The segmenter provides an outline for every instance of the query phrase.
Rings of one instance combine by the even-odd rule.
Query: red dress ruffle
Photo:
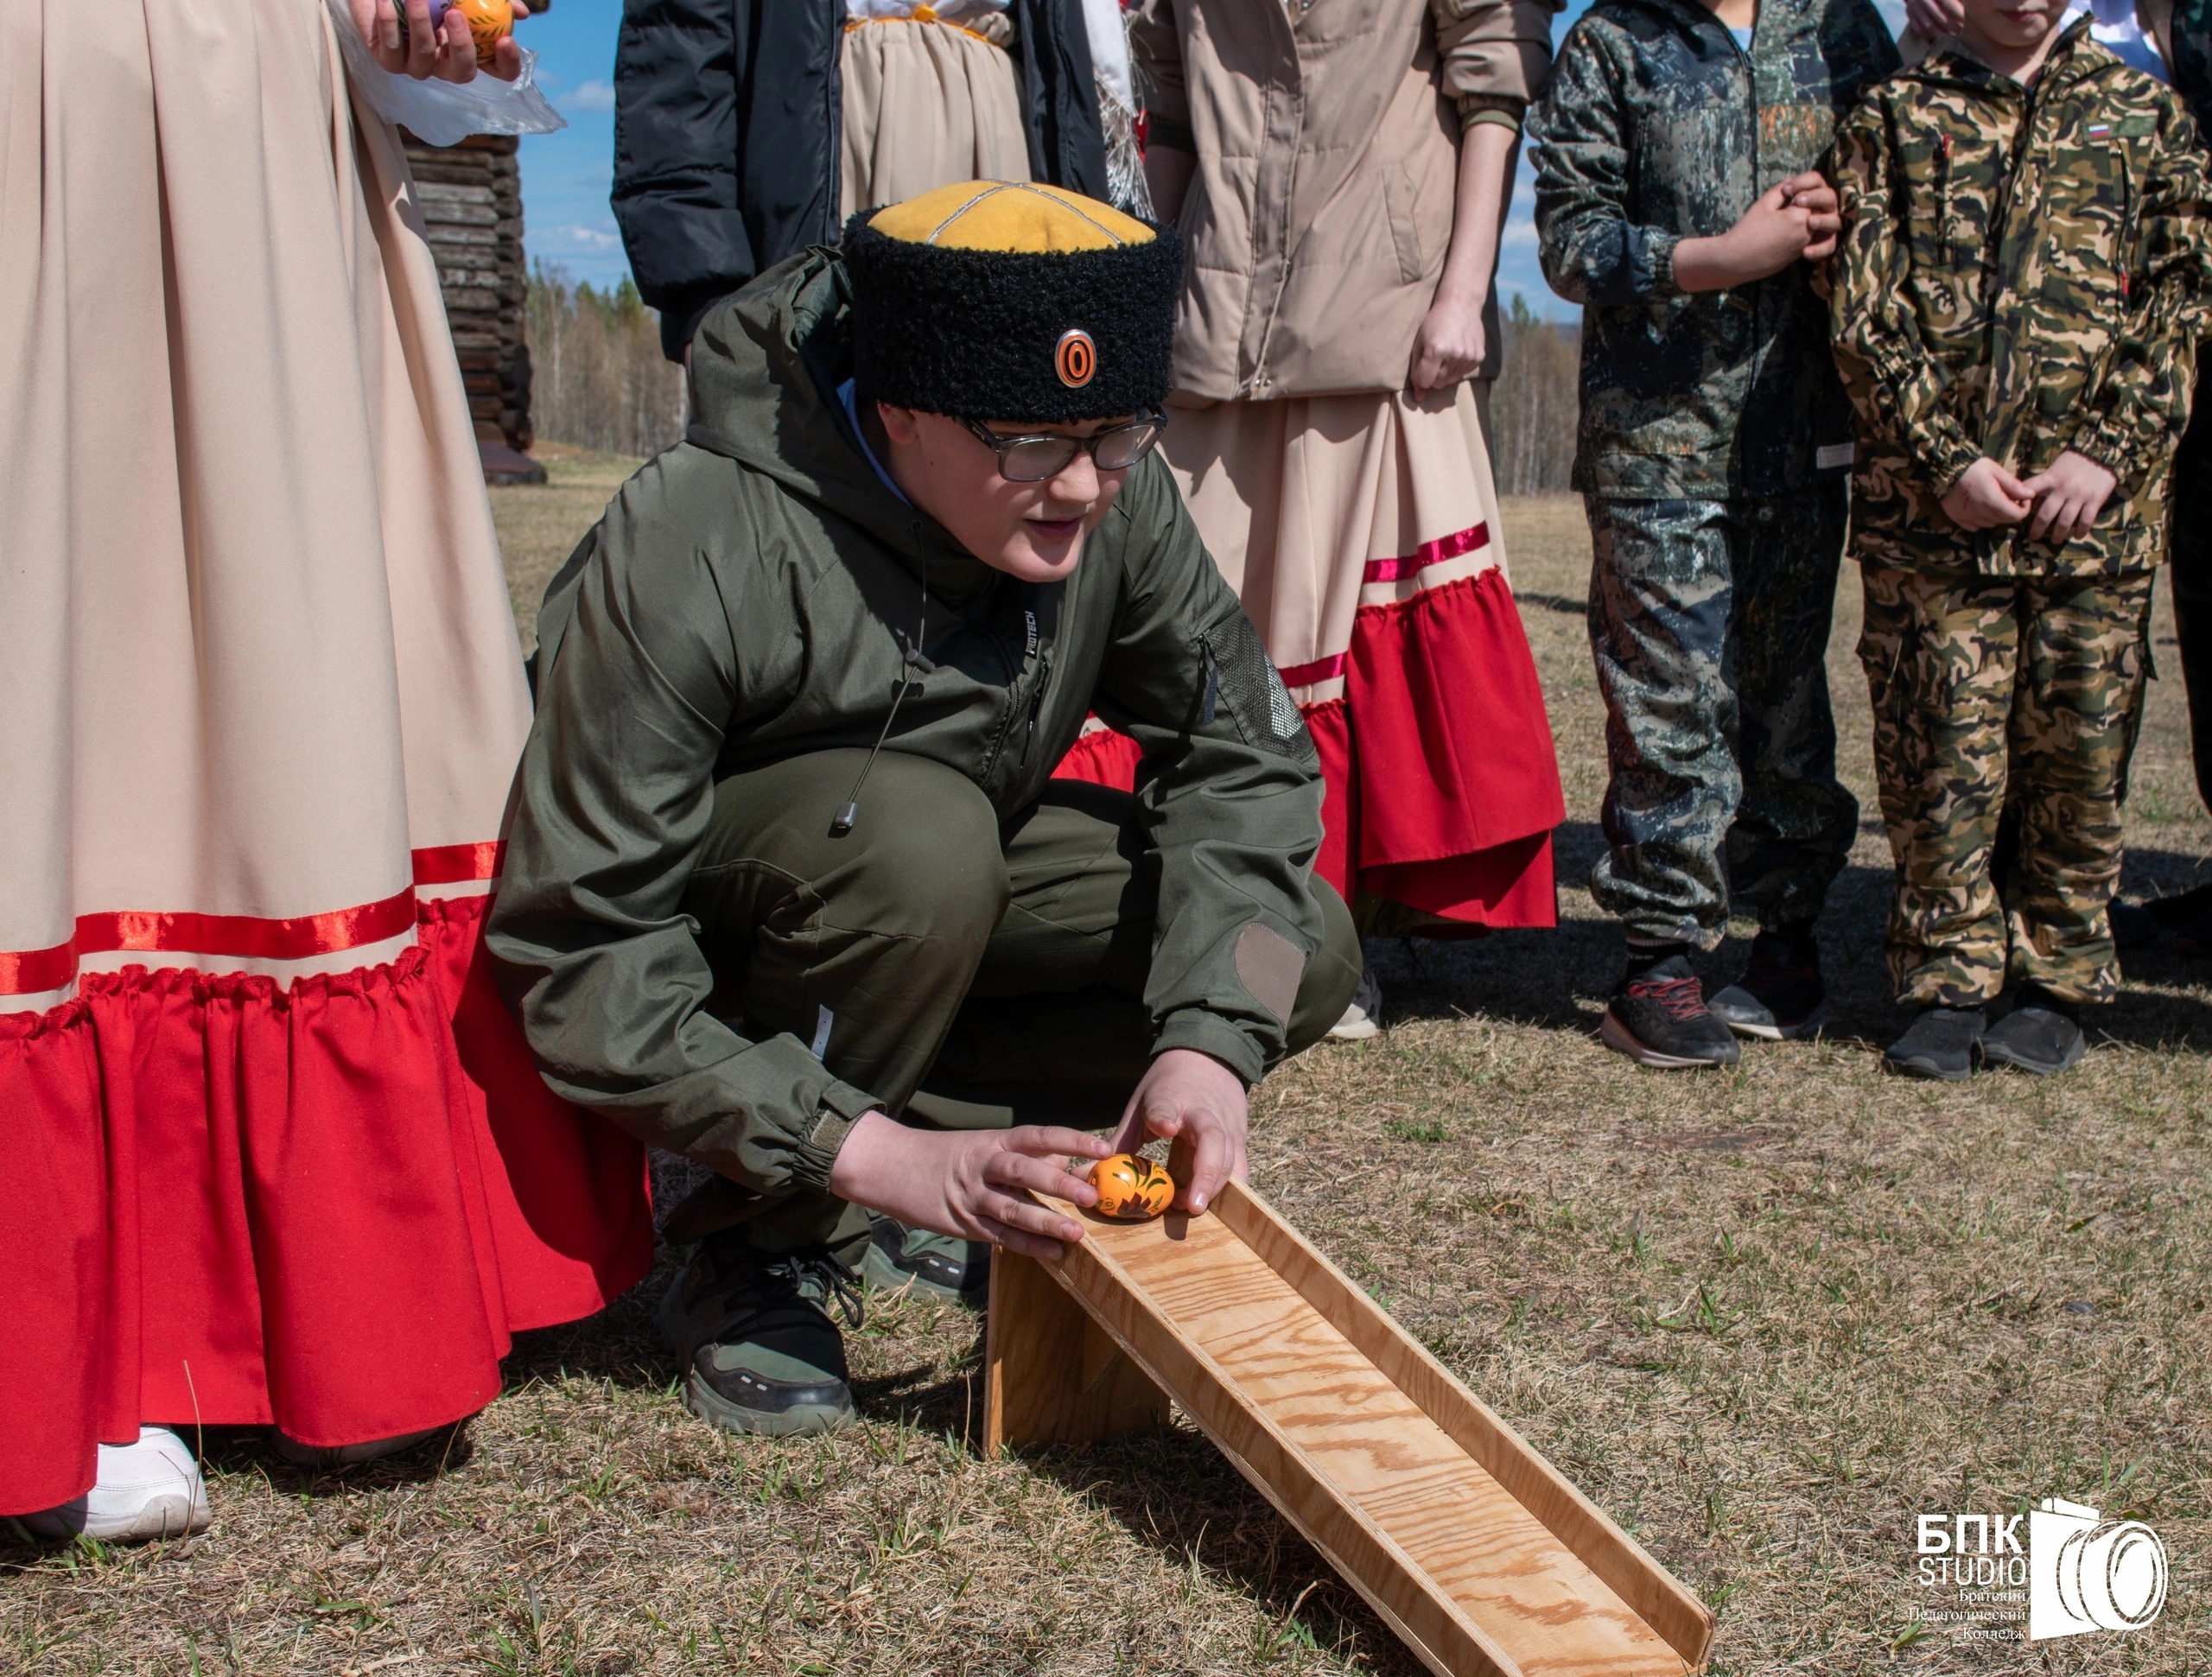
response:
[[[1495,927],[1554,925],[1557,922],[1550,833],[1566,816],[1554,747],[1534,661],[1503,571],[1495,568],[1391,602],[1357,609],[1348,655],[1327,662],[1346,682],[1344,696],[1300,707],[1318,751],[1325,785],[1324,838],[1314,867],[1349,903],[1359,890],[1437,917],[1426,936],[1478,935]],[[1056,776],[1132,788],[1142,753],[1128,736],[1094,727],[1069,751]]]
[[[651,1267],[653,1236],[641,1146],[611,1125],[551,1096],[494,987],[481,932],[487,897],[423,902],[416,946],[389,964],[294,981],[140,967],[83,977],[77,998],[40,1014],[0,1016],[0,1173],[10,1185],[16,1247],[0,1272],[0,1314],[12,1337],[0,1374],[0,1512],[35,1511],[82,1494],[94,1479],[97,1442],[129,1442],[142,1423],[273,1424],[314,1446],[361,1442],[458,1420],[496,1396],[512,1333],[591,1314],[636,1282]]]

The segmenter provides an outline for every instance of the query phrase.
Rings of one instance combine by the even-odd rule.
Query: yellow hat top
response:
[[[1054,186],[981,181],[946,185],[880,211],[867,225],[888,238],[947,248],[1027,254],[1087,251],[1152,242],[1156,235],[1150,226],[1103,203]]]

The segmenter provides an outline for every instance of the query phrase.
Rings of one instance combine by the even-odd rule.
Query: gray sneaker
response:
[[[871,1216],[872,1240],[861,1264],[861,1276],[876,1290],[891,1293],[911,1289],[913,1293],[971,1308],[982,1308],[988,1297],[990,1247],[927,1230],[910,1228],[887,1216]]]
[[[1985,1063],[2005,1064],[2034,1075],[2050,1076],[2071,1068],[2083,1057],[2087,1041],[2069,1004],[2032,986],[2024,986],[2012,1011],[1989,1028],[1980,1045]]]
[[[733,1431],[775,1437],[830,1432],[852,1421],[854,1412],[842,1334],[827,1312],[833,1303],[851,1327],[861,1326],[863,1309],[852,1273],[821,1248],[772,1257],[755,1253],[735,1229],[702,1241],[660,1304],[657,1325],[684,1367],[684,1402],[695,1415]]]

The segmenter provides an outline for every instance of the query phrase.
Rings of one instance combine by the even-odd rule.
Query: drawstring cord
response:
[[[857,800],[890,730],[912,678],[928,674],[933,668],[924,654],[928,600],[928,561],[925,549],[921,552],[922,573],[920,614],[912,642],[903,645],[901,675],[885,721],[845,804],[837,811],[829,829],[831,838],[841,838],[850,833],[857,821]],[[918,524],[912,528],[919,548],[920,530]]]

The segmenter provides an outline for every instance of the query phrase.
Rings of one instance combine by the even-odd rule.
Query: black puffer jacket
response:
[[[810,245],[835,243],[839,234],[842,81],[838,65],[847,10],[843,0],[626,0],[616,61],[616,134],[613,206],[643,300],[661,312],[664,351],[678,360],[706,310],[763,271]],[[1012,0],[1032,176],[1103,200],[1107,196],[1107,163],[1081,0]]]

